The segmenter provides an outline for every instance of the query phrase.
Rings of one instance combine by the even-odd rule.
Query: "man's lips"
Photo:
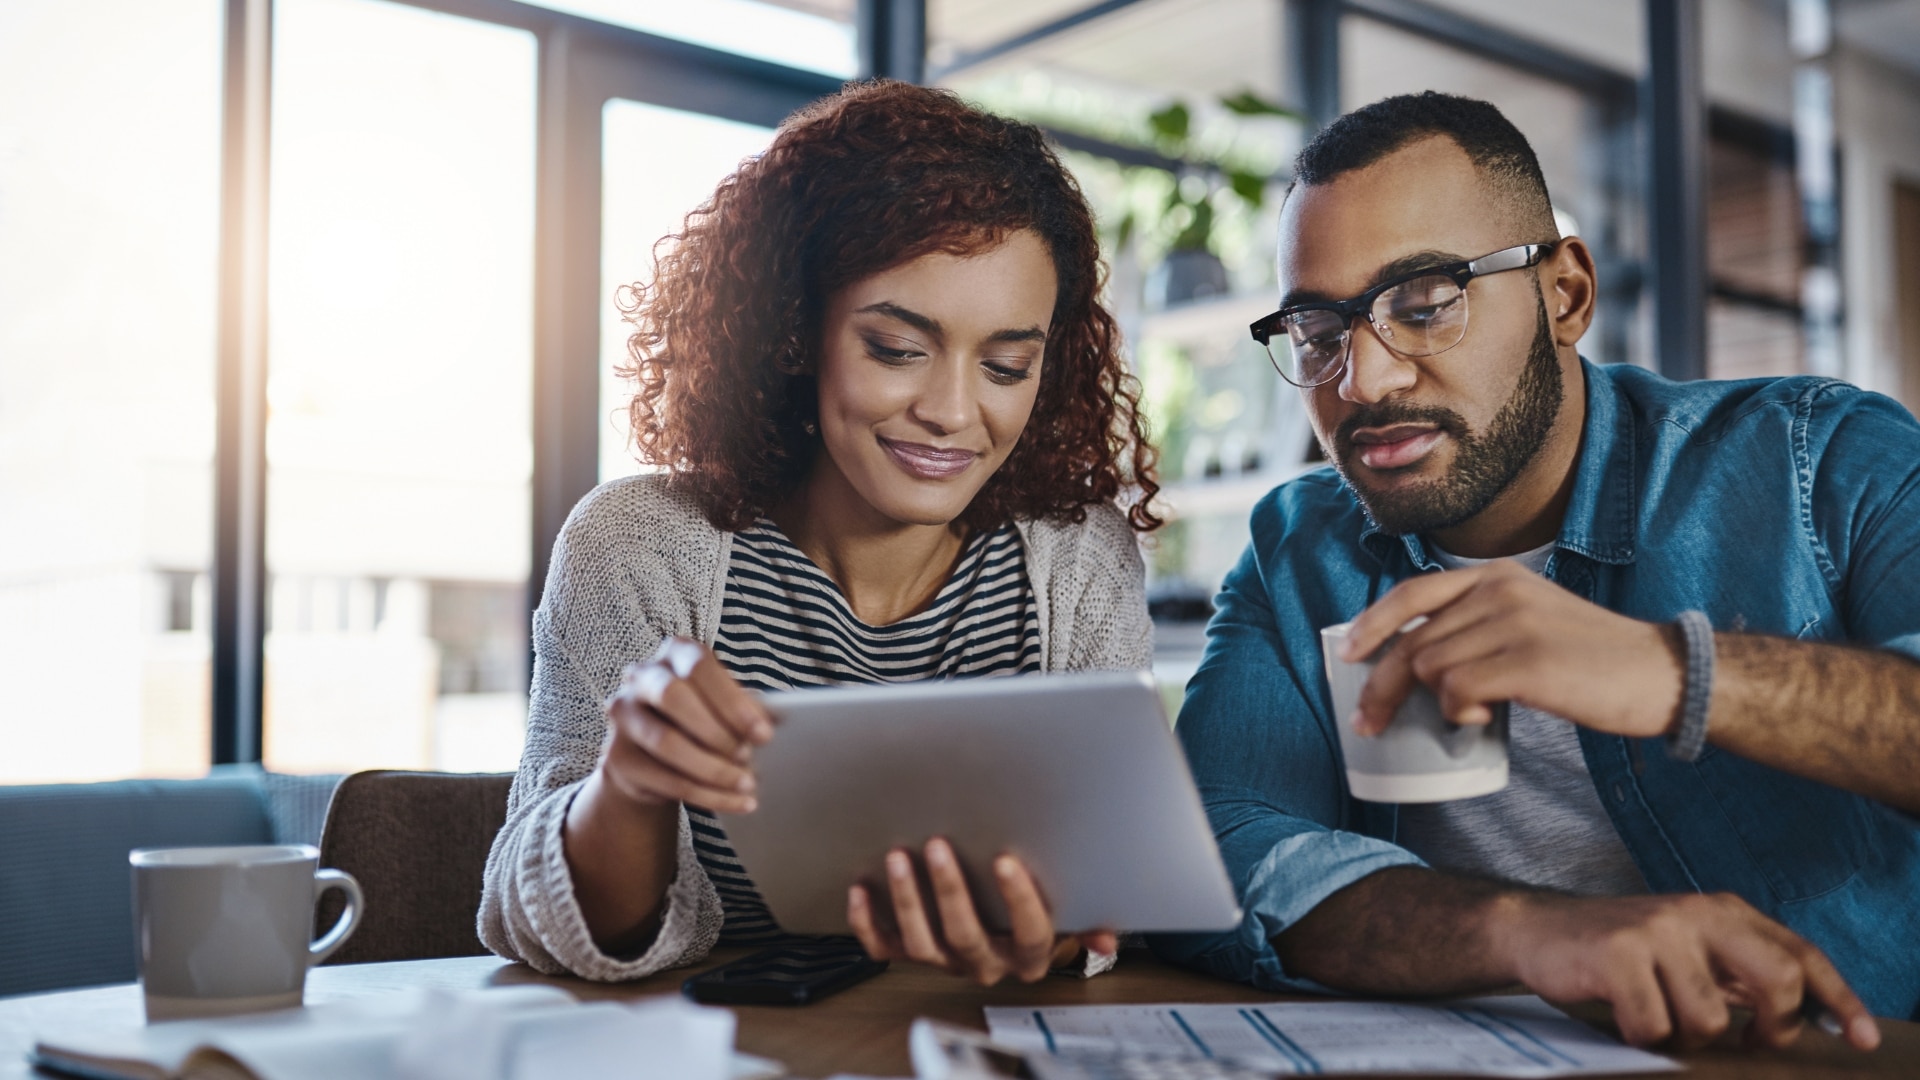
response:
[[[1398,469],[1415,463],[1431,451],[1446,434],[1442,429],[1425,425],[1401,424],[1382,428],[1359,429],[1352,434],[1351,441],[1357,452],[1360,463],[1373,470]]]
[[[879,443],[903,470],[918,478],[934,480],[949,479],[966,471],[981,455],[977,452],[961,448],[947,448],[877,437]]]

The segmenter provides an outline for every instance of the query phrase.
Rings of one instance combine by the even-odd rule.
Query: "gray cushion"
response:
[[[309,775],[266,773],[260,777],[264,787],[266,808],[274,843],[319,845],[331,798],[343,774]]]
[[[275,840],[257,772],[187,781],[126,781],[96,784],[0,786],[0,995],[132,980],[136,975],[128,851],[142,847],[267,843]]]

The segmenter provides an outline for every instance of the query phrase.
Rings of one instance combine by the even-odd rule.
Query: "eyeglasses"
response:
[[[1452,348],[1464,339],[1468,310],[1466,284],[1475,278],[1536,265],[1556,246],[1558,242],[1521,245],[1493,252],[1478,259],[1425,268],[1382,283],[1349,300],[1308,303],[1282,309],[1251,324],[1252,337],[1264,347],[1276,371],[1291,384],[1304,388],[1326,384],[1340,376],[1350,355],[1353,317],[1364,314],[1382,341],[1397,354],[1410,357],[1432,356]],[[1286,363],[1274,355],[1269,341],[1283,333],[1288,343]]]

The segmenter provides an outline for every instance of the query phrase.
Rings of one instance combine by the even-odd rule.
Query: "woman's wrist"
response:
[[[674,803],[654,804],[636,801],[621,793],[617,785],[597,769],[582,785],[568,809],[562,829],[562,840],[576,903],[598,947],[612,955],[631,952],[637,942],[653,938],[663,915],[677,863],[679,807]]]

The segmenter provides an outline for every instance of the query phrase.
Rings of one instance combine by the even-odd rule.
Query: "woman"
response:
[[[540,968],[605,980],[633,978],[700,958],[716,943],[779,936],[713,814],[754,809],[751,752],[775,733],[752,689],[1066,670],[1145,668],[1151,647],[1136,532],[1155,528],[1153,458],[1101,290],[1096,232],[1083,196],[1034,128],[977,112],[946,92],[881,81],[854,86],[791,117],[766,152],[729,177],[658,259],[653,282],[623,292],[636,392],[629,407],[640,459],[665,471],[604,484],[576,507],[557,543],[534,631],[537,656],[527,740],[508,814],[489,861],[479,932],[492,950]],[[918,959],[990,983],[1010,974],[1030,981],[1063,964],[1087,974],[1111,964],[1112,933],[1057,938],[1030,876],[1011,856],[994,865],[1013,917],[1009,936],[983,932],[944,840],[923,850],[935,895],[919,896],[907,851],[890,854],[889,911],[856,886],[849,895],[849,925],[874,956]],[[1114,501],[1129,489],[1138,496],[1124,514]]]

